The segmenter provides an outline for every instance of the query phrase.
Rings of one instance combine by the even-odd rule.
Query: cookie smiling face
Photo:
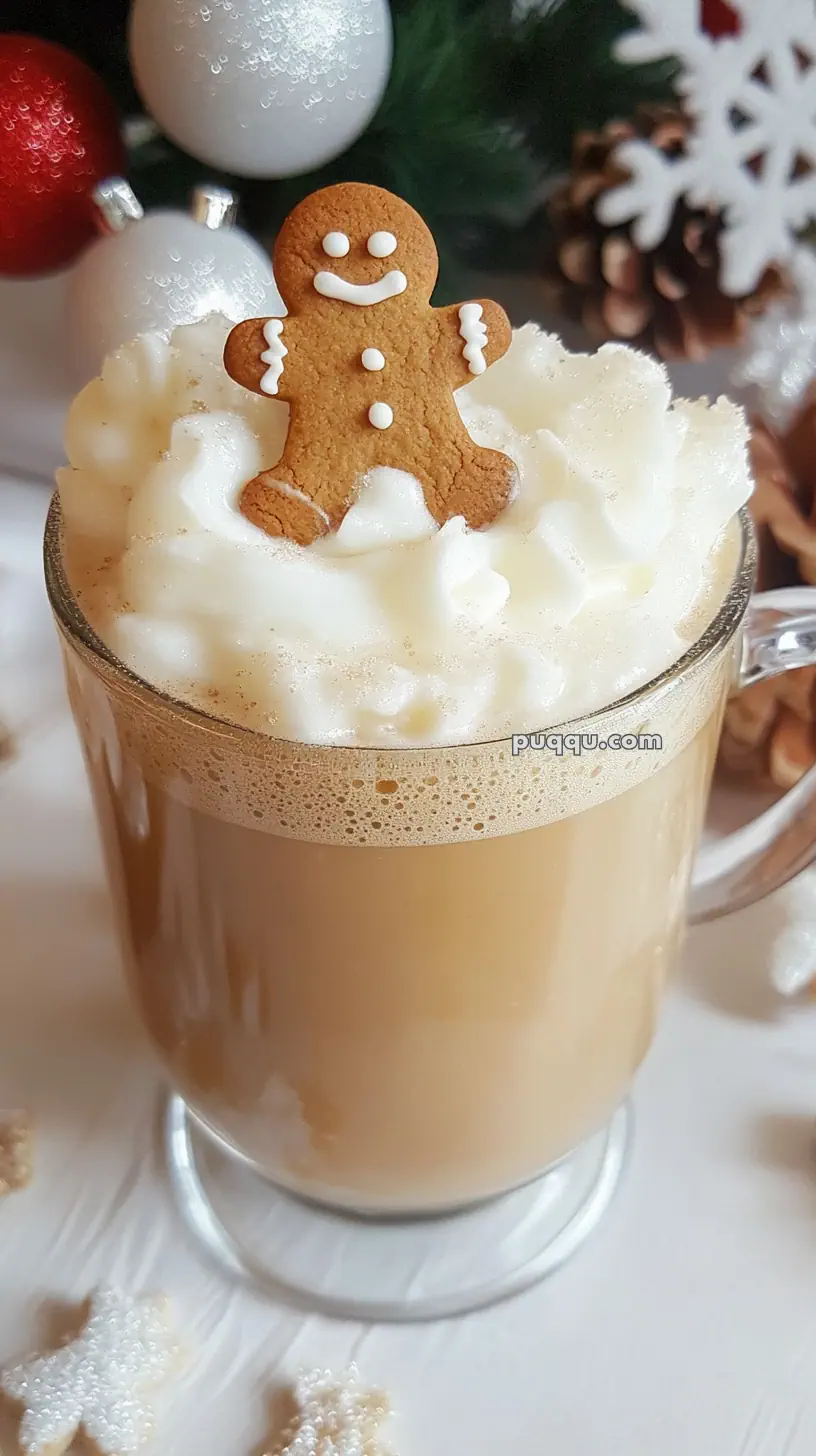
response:
[[[366,308],[410,295],[413,307],[429,301],[437,276],[438,259],[432,235],[420,216],[406,203],[383,190],[366,184],[349,183],[332,186],[304,200],[289,216],[278,235],[274,258],[276,281],[289,310],[296,315],[312,309],[332,313],[340,304]]]

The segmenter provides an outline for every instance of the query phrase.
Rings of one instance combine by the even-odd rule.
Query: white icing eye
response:
[[[392,233],[385,231],[379,231],[370,236],[367,243],[367,248],[370,255],[377,258],[387,257],[397,249],[397,239]]]
[[[322,243],[323,251],[329,256],[333,258],[340,258],[347,255],[350,247],[349,238],[343,232],[333,231],[328,234],[323,238]]]

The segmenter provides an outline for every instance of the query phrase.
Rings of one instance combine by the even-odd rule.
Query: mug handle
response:
[[[816,858],[816,767],[757,819],[723,839],[701,847],[692,874],[689,919],[695,925],[748,906],[785,884]],[[816,665],[816,587],[794,587],[760,593],[752,598],[743,628],[742,659],[734,690],[739,690],[799,667]]]

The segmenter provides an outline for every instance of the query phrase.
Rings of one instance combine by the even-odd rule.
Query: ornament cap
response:
[[[237,217],[238,203],[236,195],[227,188],[210,183],[204,183],[196,186],[192,191],[190,203],[191,216],[197,222],[213,230],[234,226]]]
[[[102,231],[109,233],[121,232],[130,224],[141,219],[144,215],[144,211],[128,182],[123,177],[111,177],[105,179],[94,188],[92,196],[97,210],[98,223]]]

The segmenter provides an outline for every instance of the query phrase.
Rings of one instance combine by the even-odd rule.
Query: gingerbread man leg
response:
[[[447,482],[429,473],[422,479],[428,509],[440,525],[453,516],[461,515],[471,529],[478,529],[491,523],[509,501],[515,488],[517,473],[513,461],[500,452],[480,447],[468,441],[461,453],[461,463]]]
[[[268,471],[262,472],[247,483],[241,495],[240,508],[242,513],[250,522],[274,537],[285,537],[303,546],[307,546],[330,530],[331,524],[325,512],[315,505],[291,480],[291,474],[285,466],[280,465]]]

